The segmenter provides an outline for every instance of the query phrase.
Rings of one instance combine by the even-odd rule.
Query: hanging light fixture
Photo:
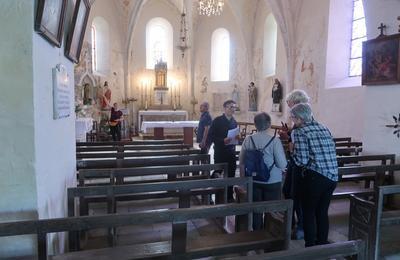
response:
[[[184,9],[181,15],[180,34],[180,38],[179,36],[180,41],[177,47],[181,52],[182,58],[184,58],[185,51],[189,48],[188,43],[187,31],[188,31],[186,24],[186,15]]]
[[[219,15],[222,13],[224,4],[224,0],[200,0],[198,1],[199,5],[198,9],[200,15],[205,15],[209,16],[214,15]]]

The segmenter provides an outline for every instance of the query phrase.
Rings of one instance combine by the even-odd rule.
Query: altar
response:
[[[91,118],[76,118],[75,122],[76,138],[77,141],[84,142],[86,141],[86,133],[90,132],[92,130],[93,126],[93,119]]]
[[[198,126],[199,121],[143,121],[142,123],[141,130],[143,133],[147,133],[149,128],[153,128],[154,130],[154,138],[157,139],[164,139],[164,129],[170,128],[174,128],[183,129],[183,137],[184,143],[193,146],[193,133],[194,128]]]
[[[142,128],[142,122],[147,121],[184,121],[188,120],[188,112],[184,110],[139,110],[138,115],[138,125],[140,129],[141,132]]]

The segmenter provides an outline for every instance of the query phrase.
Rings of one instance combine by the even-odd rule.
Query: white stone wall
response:
[[[2,37],[0,44],[0,84],[2,92],[0,96],[0,161],[1,165],[0,170],[0,222],[13,220],[32,219],[37,218],[37,201],[35,172],[34,121],[33,98],[33,68],[32,59],[33,49],[32,45],[33,23],[33,2],[21,0],[14,1],[0,1],[0,23],[15,26],[0,26],[0,33]],[[0,256],[5,257],[11,255],[26,254],[35,249],[32,238],[28,237],[22,238],[15,237],[13,238],[0,238]]]

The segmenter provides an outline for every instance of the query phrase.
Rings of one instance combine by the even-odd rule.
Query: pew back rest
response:
[[[77,142],[76,145],[78,147],[102,146],[114,146],[135,145],[152,145],[173,144],[183,144],[183,139],[169,139],[167,140],[143,140],[123,141],[114,141],[94,142]]]
[[[155,144],[153,145],[127,145],[105,146],[98,146],[78,147],[76,148],[76,152],[85,152],[106,151],[116,151],[120,152],[127,151],[150,150],[161,150],[182,149],[188,149],[192,148],[192,146],[185,144]]]
[[[396,194],[400,194],[400,185],[389,185],[387,186],[381,186],[375,187],[375,191],[374,202],[363,199],[353,195],[350,198],[349,239],[362,239],[366,241],[366,245],[367,259],[378,259],[379,257],[380,248],[381,226],[400,225],[400,210],[384,210],[384,197]]]
[[[159,175],[167,175],[168,180],[175,180],[178,174],[183,175],[198,175],[205,176],[209,177],[212,171],[217,171],[227,173],[227,164],[198,164],[196,165],[180,165],[158,166],[139,167],[133,168],[120,168],[98,169],[83,169],[79,171],[78,178],[79,182],[79,186],[86,186],[86,180],[101,179],[108,179],[110,184],[121,184],[125,182],[124,178],[131,177],[139,177]],[[228,174],[224,174],[225,177]]]
[[[291,200],[281,200],[277,201],[273,201],[250,203],[230,204],[211,206],[204,206],[182,209],[160,210],[155,210],[138,212],[123,214],[115,214],[99,216],[88,216],[69,218],[65,218],[42,220],[20,221],[16,222],[0,223],[0,237],[30,234],[34,234],[38,235],[38,255],[40,260],[47,259],[47,234],[58,232],[87,230],[99,228],[108,228],[132,225],[141,225],[161,223],[177,223],[182,224],[194,219],[226,217],[232,215],[241,215],[245,214],[283,211],[286,219],[285,226],[286,231],[283,237],[277,239],[283,243],[286,250],[290,241],[291,221],[293,204]],[[185,250],[186,246],[187,234],[175,238],[173,234],[171,249],[172,254],[181,254],[186,252],[179,251],[174,251],[175,249],[180,250]]]
[[[76,153],[76,158],[78,159],[107,158],[115,158],[120,159],[136,157],[140,157],[163,156],[182,155],[201,154],[201,150],[197,149],[185,149],[183,150],[172,150],[150,151],[143,151],[125,152],[127,151],[120,152],[110,151],[106,152],[102,151],[98,152],[84,152]]]
[[[116,168],[136,167],[155,166],[177,165],[194,164],[208,164],[210,161],[210,156],[207,154],[197,154],[195,155],[173,156],[151,157],[136,158],[132,159],[128,159],[94,160],[83,160],[77,161],[77,170],[83,169]]]

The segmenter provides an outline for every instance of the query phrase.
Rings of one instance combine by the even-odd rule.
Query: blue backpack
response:
[[[267,144],[266,144],[262,150],[257,150],[253,139],[251,135],[250,138],[254,148],[254,150],[247,150],[245,154],[245,175],[249,177],[253,176],[253,180],[259,181],[266,182],[268,181],[270,177],[270,173],[275,164],[274,162],[269,168],[265,163],[263,157],[263,151],[271,144],[275,137],[275,135],[274,135]]]

